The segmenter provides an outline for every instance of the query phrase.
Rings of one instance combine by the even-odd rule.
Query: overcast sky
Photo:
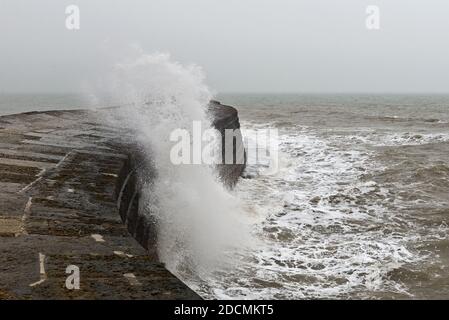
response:
[[[169,52],[175,60],[185,63],[195,63],[203,67],[210,87],[219,92],[449,92],[449,0],[205,0],[0,0],[0,92],[79,92],[85,83],[98,76],[113,63],[122,59],[130,45],[138,44],[148,53],[156,51]],[[80,30],[71,32],[65,28],[65,7],[71,4],[78,5],[81,11]],[[367,5],[377,5],[380,9],[380,30],[367,30],[365,22]]]

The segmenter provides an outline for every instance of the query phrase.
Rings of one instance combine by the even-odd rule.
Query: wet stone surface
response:
[[[0,117],[0,236],[0,299],[199,299],[197,295],[167,270],[135,240],[136,235],[143,237],[144,232],[130,233],[128,224],[120,214],[117,201],[131,195],[120,195],[124,188],[120,185],[129,168],[129,149],[123,146],[127,143],[127,134],[91,121],[103,111],[52,111],[48,112],[36,112]],[[80,288],[71,290],[66,288],[66,267],[76,265],[80,271]]]

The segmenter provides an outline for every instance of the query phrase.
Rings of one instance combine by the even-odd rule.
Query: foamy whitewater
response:
[[[209,279],[209,291],[204,291],[205,297],[234,298],[436,298],[448,297],[444,284],[449,280],[447,240],[448,236],[447,219],[449,210],[449,96],[390,96],[224,95],[218,99],[237,106],[243,128],[250,129],[274,127],[280,130],[280,172],[273,176],[257,176],[257,166],[249,166],[234,192],[261,220],[253,225],[253,235],[263,243],[254,250],[246,253],[232,271]]]
[[[156,221],[157,239],[157,252],[160,260],[165,263],[168,269],[183,279],[189,279],[203,274],[207,274],[219,265],[225,265],[227,261],[223,256],[224,250],[240,250],[242,243],[250,244],[250,233],[246,226],[245,217],[241,212],[239,199],[229,193],[219,179],[213,167],[205,165],[174,165],[169,157],[176,142],[170,140],[171,133],[178,129],[186,129],[192,137],[192,126],[194,121],[200,121],[204,130],[211,127],[211,121],[206,114],[206,109],[212,96],[203,82],[203,74],[201,69],[195,65],[183,66],[171,60],[169,54],[159,54],[147,55],[139,51],[134,57],[117,64],[102,85],[102,90],[107,92],[108,99],[123,107],[119,109],[113,109],[110,118],[104,120],[109,124],[128,129],[147,155],[147,160],[156,173],[147,179],[140,210]]]
[[[203,165],[172,165],[169,156],[173,142],[169,141],[170,132],[178,128],[192,130],[192,120],[201,120],[205,129],[211,124],[204,110],[212,95],[204,83],[203,72],[196,66],[184,66],[174,62],[165,54],[148,55],[141,53],[132,59],[116,65],[108,80],[110,90],[124,108],[118,116],[120,126],[131,128],[157,171],[157,177],[148,183],[143,211],[157,219],[158,255],[169,269],[204,298],[244,299],[353,298],[429,298],[448,297],[443,283],[449,281],[447,245],[448,231],[446,221],[449,211],[449,135],[448,96],[329,96],[279,95],[221,95],[216,99],[237,107],[243,130],[278,128],[280,141],[279,170],[274,176],[259,175],[260,168],[268,166],[268,159],[247,167],[243,177],[233,191],[226,190],[218,180],[212,167]]]

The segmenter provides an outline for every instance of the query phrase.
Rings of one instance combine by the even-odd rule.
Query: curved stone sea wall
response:
[[[150,219],[139,214],[141,172],[152,173],[151,168],[144,167],[146,162],[127,131],[105,125],[92,120],[100,118],[105,110],[91,111],[61,111],[35,112],[0,117],[0,233],[0,299],[200,299],[197,295],[172,274],[157,260],[155,247],[156,241]],[[234,108],[217,105],[215,111],[216,126],[229,126],[238,127],[238,117]],[[227,178],[230,185],[234,184],[245,165],[223,165],[221,176]],[[65,285],[74,267],[80,272],[80,289]]]
[[[152,220],[151,215],[145,214],[139,209],[140,201],[142,197],[142,188],[145,180],[151,179],[154,174],[154,169],[150,167],[150,162],[140,150],[142,149],[137,145],[129,146],[129,156],[120,173],[116,190],[117,204],[122,219],[131,235],[145,248],[154,259],[157,259],[157,252],[156,248],[157,240],[154,229],[156,221]],[[215,100],[210,103],[209,113],[212,119],[212,126],[221,132],[223,139],[222,145],[224,146],[224,130],[229,129],[236,130],[236,134],[237,138],[233,145],[234,160],[234,164],[222,164],[217,166],[219,176],[224,184],[230,188],[236,184],[245,167],[245,151],[240,130],[240,125],[237,110],[230,106],[223,105]],[[236,160],[240,158],[240,163]]]

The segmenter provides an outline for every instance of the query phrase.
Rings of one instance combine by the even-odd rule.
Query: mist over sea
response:
[[[245,212],[252,220],[252,233],[259,244],[233,258],[234,263],[225,269],[194,275],[179,272],[181,278],[205,298],[408,298],[448,298],[449,272],[449,244],[448,240],[449,194],[449,96],[437,95],[366,95],[222,94],[215,98],[223,103],[232,105],[238,108],[242,129],[257,129],[278,128],[280,141],[280,171],[273,176],[260,176],[256,165],[249,165],[243,178],[232,193],[241,201]],[[66,95],[0,94],[0,115],[30,111],[92,107],[91,102],[82,95],[70,94]]]
[[[78,109],[88,107],[89,102],[84,95],[74,93],[62,94],[29,93],[0,93],[0,115],[14,114],[19,113],[34,111],[62,110],[67,109]]]

